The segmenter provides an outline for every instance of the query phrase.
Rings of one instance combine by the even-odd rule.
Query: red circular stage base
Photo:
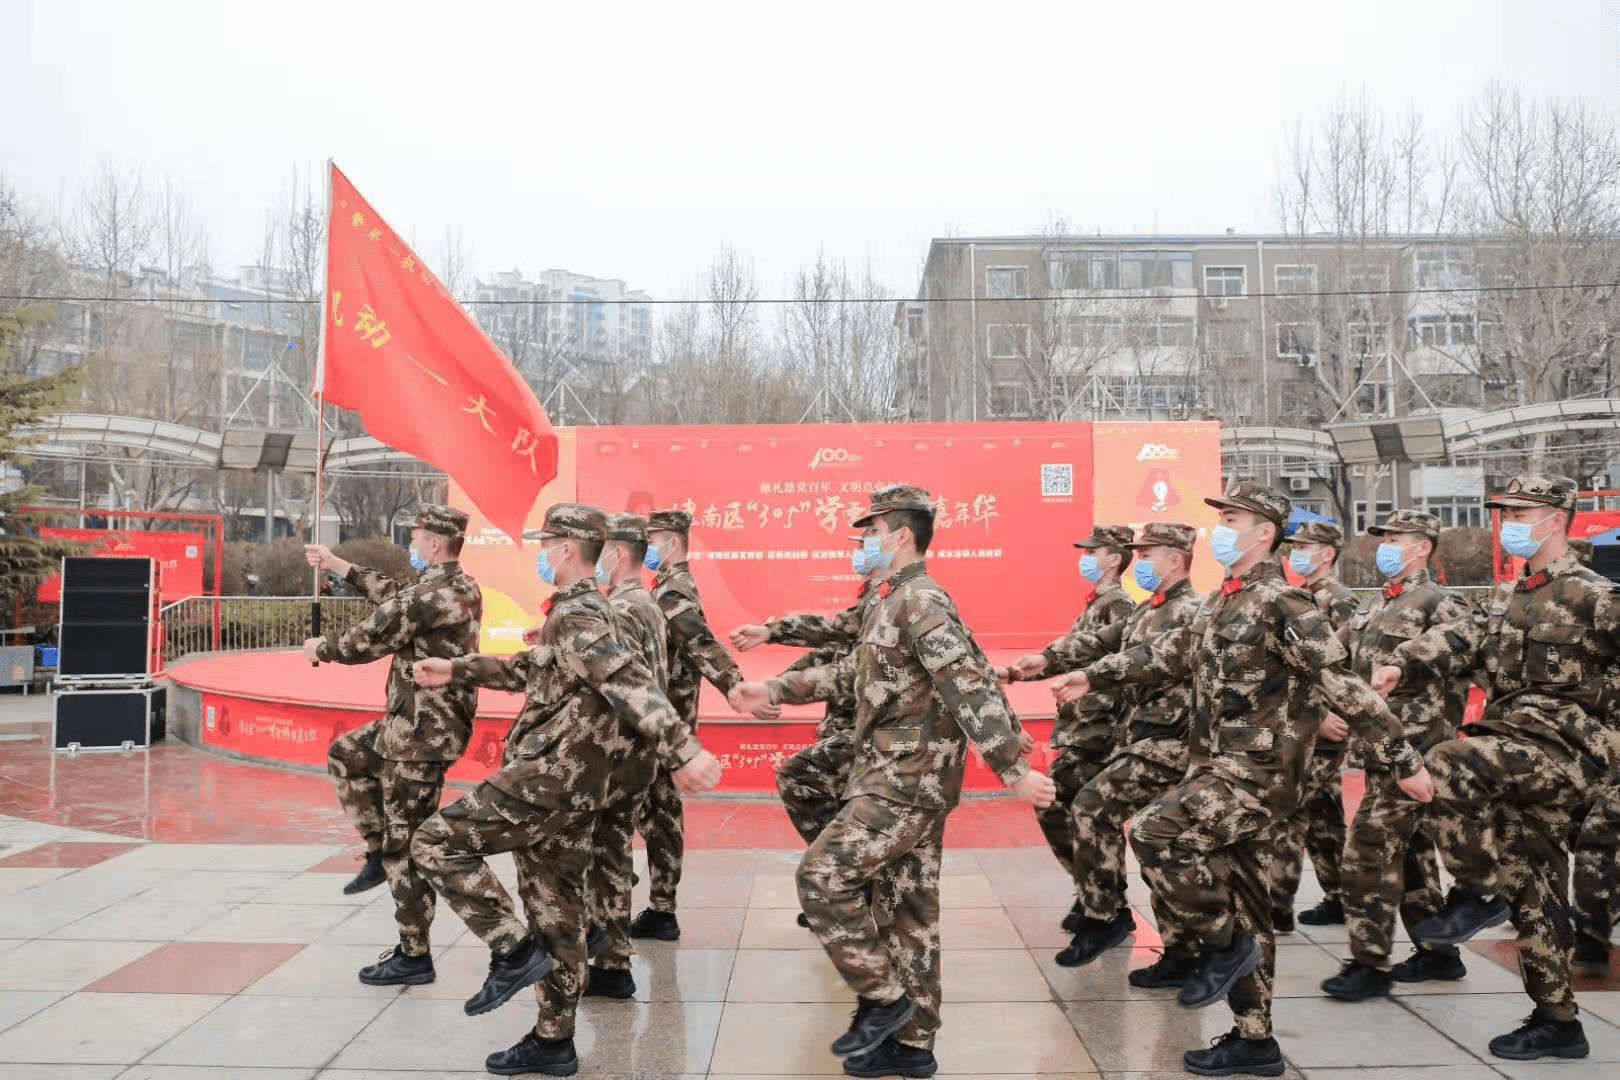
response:
[[[196,745],[256,761],[325,771],[327,747],[334,738],[379,716],[384,706],[385,662],[354,666],[327,664],[312,668],[298,650],[203,654],[179,661],[166,672],[170,681],[169,731]],[[719,693],[705,683],[700,703],[700,725],[703,744],[720,758],[726,769],[720,792],[775,792],[775,767],[788,756],[812,742],[822,707],[784,707],[782,720],[768,723],[734,715]],[[521,694],[482,690],[473,736],[466,755],[448,773],[451,780],[478,781],[498,766],[508,730],[521,704]],[[1008,696],[1041,745],[1032,760],[1038,768],[1048,763],[1044,740],[1049,736],[1054,702],[1045,684],[1020,682],[1007,687]],[[757,679],[780,673],[801,652],[766,646],[738,656],[746,678]],[[970,754],[964,786],[967,790],[998,791],[1002,785],[974,754]],[[1016,657],[1016,651],[991,652],[991,661],[1001,666]]]

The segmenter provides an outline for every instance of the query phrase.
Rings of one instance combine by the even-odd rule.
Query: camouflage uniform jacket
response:
[[[1435,626],[1393,650],[1404,682],[1432,671],[1449,677],[1481,673],[1488,698],[1483,719],[1463,731],[1508,735],[1543,743],[1577,760],[1583,755],[1604,775],[1612,766],[1613,738],[1604,728],[1620,729],[1614,698],[1614,672],[1620,656],[1620,589],[1567,554],[1536,574],[1497,586],[1480,608],[1448,624]]]
[[[1041,678],[1065,674],[1083,666],[1080,643],[1085,636],[1119,623],[1129,615],[1135,605],[1129,595],[1116,585],[1095,594],[1065,635],[1047,645],[1042,651],[1047,663]],[[1090,694],[1074,703],[1059,706],[1050,743],[1054,747],[1116,741],[1115,717],[1121,704],[1108,692]]]
[[[404,585],[374,570],[352,566],[345,578],[377,606],[367,617],[346,631],[326,634],[315,651],[318,660],[359,665],[392,655],[386,686],[386,711],[374,746],[385,760],[454,762],[462,756],[470,738],[477,707],[476,686],[417,687],[410,676],[410,663],[421,658],[454,659],[477,651],[483,602],[478,584],[453,561],[428,568],[415,583]]]
[[[1395,585],[1387,586],[1368,611],[1357,614],[1347,629],[1355,674],[1368,680],[1376,668],[1398,663],[1395,650],[1436,625],[1460,624],[1470,632],[1469,650],[1478,648],[1478,632],[1469,619],[1470,607],[1449,589],[1439,584],[1426,569]],[[1402,722],[1407,740],[1422,752],[1444,740],[1455,737],[1466,702],[1469,680],[1454,674],[1442,674],[1425,664],[1413,663],[1410,681],[1402,679],[1386,701]]]
[[[631,579],[613,587],[606,595],[614,617],[616,632],[620,640],[647,668],[655,685],[662,691],[668,688],[668,653],[667,628],[662,613],[650,593],[638,579]],[[608,801],[613,804],[639,797],[645,789],[645,778],[650,776],[656,763],[656,748],[644,740],[639,740],[634,748],[615,762],[609,782]]]
[[[696,586],[686,562],[662,569],[655,577],[652,595],[664,615],[667,624],[669,659],[668,697],[682,717],[692,724],[696,724],[701,677],[707,679],[725,694],[742,681],[742,676],[731,654],[715,639],[706,621]]]
[[[1360,611],[1360,603],[1355,593],[1335,577],[1326,577],[1304,588],[1318,608],[1327,618],[1330,626],[1349,648],[1349,642],[1346,638],[1350,624]],[[1315,749],[1327,753],[1339,753],[1344,749],[1341,741],[1319,738]],[[1321,694],[1313,694],[1311,700],[1313,708],[1326,712]],[[1322,717],[1318,717],[1316,723],[1320,723]]]
[[[1328,705],[1355,729],[1365,727],[1366,744],[1377,760],[1403,778],[1420,770],[1423,758],[1403,739],[1399,722],[1368,685],[1345,670],[1346,650],[1310,597],[1287,583],[1277,562],[1266,560],[1211,593],[1188,624],[1141,645],[1104,657],[1085,668],[1088,678],[1106,688],[1135,683],[1139,688],[1191,678],[1194,692],[1194,712],[1189,741],[1189,775],[1210,770],[1281,814],[1293,810],[1322,712],[1307,706],[1310,693],[1319,689]]]
[[[813,614],[788,615],[769,621],[770,643],[811,647],[812,651],[798,658],[786,671],[793,672],[837,663],[852,651],[859,637],[864,622],[876,605],[879,591],[863,581],[855,604],[830,617]],[[855,724],[856,705],[852,685],[846,684],[839,694],[828,701],[825,713],[816,730],[816,740],[824,740],[840,734],[852,734]]]
[[[551,597],[539,645],[511,657],[469,656],[452,661],[453,681],[525,693],[525,701],[508,735],[501,769],[487,778],[488,783],[522,801],[556,810],[589,811],[608,806],[612,788],[621,783],[640,788],[651,784],[654,759],[646,758],[640,778],[614,778],[614,766],[644,742],[654,745],[656,757],[673,769],[693,758],[701,749],[646,667],[616,636],[613,611],[590,577],[560,589]]]
[[[987,661],[960,619],[948,595],[929,576],[921,561],[895,572],[883,586],[855,650],[837,664],[781,675],[767,683],[775,700],[797,703],[829,699],[839,692],[841,682],[852,679],[857,703],[855,736],[856,756],[844,797],[873,796],[924,809],[949,811],[960,797],[969,739],[1003,783],[1013,785],[1029,771],[1020,751],[1017,725]]]

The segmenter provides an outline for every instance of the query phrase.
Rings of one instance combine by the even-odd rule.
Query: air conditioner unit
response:
[[[1208,297],[1208,302],[1213,310],[1223,311],[1227,308],[1229,301],[1227,297],[1222,296]]]
[[[1296,493],[1304,493],[1309,491],[1311,487],[1311,478],[1302,476],[1289,477],[1289,491]]]

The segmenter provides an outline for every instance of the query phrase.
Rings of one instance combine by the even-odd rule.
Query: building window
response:
[[[1253,324],[1247,320],[1209,320],[1204,323],[1206,349],[1210,352],[1231,357],[1247,357],[1253,355]]]
[[[1314,383],[1301,379],[1289,379],[1280,383],[1280,406],[1283,416],[1295,421],[1301,420],[1318,412],[1318,387]]]
[[[1138,252],[1126,252],[1119,255],[1119,287],[1125,290],[1188,289],[1192,288],[1192,253]]]
[[[1033,399],[1028,387],[1023,384],[995,384],[990,389],[989,409],[993,416],[1012,417],[1027,417],[1033,415]]]
[[[1460,248],[1437,248],[1419,251],[1414,257],[1414,277],[1417,289],[1440,289],[1470,287],[1474,282],[1474,262],[1472,250]]]
[[[1389,327],[1386,323],[1352,322],[1346,325],[1346,353],[1352,356],[1371,356],[1380,355],[1389,350]]]
[[[1194,320],[1189,318],[1166,316],[1158,316],[1132,326],[1131,338],[1136,346],[1143,348],[1191,348],[1195,341],[1196,328]]]
[[[992,324],[987,327],[987,357],[994,359],[1017,359],[1027,355],[1028,336],[1029,328],[1018,324]]]
[[[1279,323],[1277,329],[1277,356],[1304,360],[1313,357],[1317,354],[1317,326],[1311,323]]]
[[[1301,264],[1299,265],[1279,265],[1274,270],[1276,292],[1280,294],[1308,294],[1316,292],[1316,269],[1315,265]]]
[[[1484,507],[1482,498],[1475,496],[1439,496],[1422,498],[1419,502],[1419,507],[1437,517],[1443,527],[1485,527],[1488,523],[1488,514]]]
[[[1093,351],[1103,351],[1119,347],[1123,339],[1123,322],[1119,317],[1099,316],[1074,316],[1068,320],[1066,328],[1066,341],[1069,348]]]
[[[992,267],[987,269],[987,296],[993,299],[1027,297],[1027,269],[1023,267]]]
[[[907,333],[910,340],[915,341],[922,341],[925,336],[925,315],[921,312],[909,312],[907,316]]]
[[[1246,295],[1245,280],[1245,268],[1241,266],[1205,266],[1204,271],[1204,295],[1211,297],[1240,297]]]
[[[1382,519],[1394,511],[1391,502],[1381,500],[1376,504],[1375,515],[1376,520],[1369,520],[1366,500],[1357,500],[1354,505],[1354,533],[1359,534],[1365,533],[1367,527]]]
[[[1348,266],[1345,276],[1345,286],[1347,291],[1361,293],[1386,293],[1389,288],[1389,266],[1381,264],[1363,264]]]
[[[1473,315],[1424,315],[1411,320],[1410,345],[1440,348],[1474,345],[1475,341],[1475,324]]]

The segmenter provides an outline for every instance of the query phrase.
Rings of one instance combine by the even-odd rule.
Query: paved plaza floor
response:
[[[518,1040],[535,1020],[529,994],[476,1019],[461,1010],[487,970],[487,952],[441,904],[434,934],[438,981],[425,987],[370,988],[354,975],[396,940],[386,889],[346,898],[340,888],[357,867],[357,846],[322,777],[230,762],[171,741],[148,752],[54,755],[47,751],[49,698],[1,696],[0,725],[0,1080],[431,1080],[485,1076],[483,1057]],[[638,943],[635,1000],[582,1002],[579,1023],[580,1076],[628,1080],[842,1076],[827,1044],[845,1028],[853,1001],[813,938],[794,924],[796,839],[775,802],[713,798],[693,802],[679,943]],[[1139,929],[1131,942],[1081,970],[1056,966],[1069,890],[1026,810],[1003,799],[971,799],[953,822],[942,887],[945,1005],[938,1054],[942,1078],[1181,1078],[1181,1053],[1227,1031],[1231,1017],[1222,1005],[1196,1012],[1178,1007],[1171,992],[1130,988],[1125,971],[1152,960],[1157,941],[1141,882],[1131,885]],[[1505,927],[1467,947],[1468,977],[1458,983],[1398,986],[1393,998],[1351,1005],[1324,998],[1317,986],[1346,955],[1344,927],[1306,928],[1278,938],[1276,1029],[1293,1077],[1461,1080],[1498,1076],[1612,1079],[1620,1075],[1620,969],[1577,981],[1592,1056],[1582,1063],[1516,1064],[1489,1058],[1484,1045],[1527,1013]],[[1298,906],[1320,897],[1309,873]],[[510,885],[510,859],[495,860]]]

